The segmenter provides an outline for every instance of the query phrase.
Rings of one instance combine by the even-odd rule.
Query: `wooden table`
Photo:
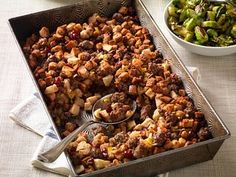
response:
[[[32,82],[22,61],[20,54],[7,24],[7,18],[47,9],[64,5],[76,2],[77,1],[53,0],[5,0],[1,1],[0,12],[0,68],[0,130],[0,176],[9,177],[30,177],[34,176],[43,177],[53,177],[59,176],[33,168],[29,163],[32,155],[40,141],[40,137],[20,127],[12,122],[8,117],[9,111],[22,100],[28,97],[34,89]],[[197,66],[201,73],[201,80],[199,84],[204,93],[229,128],[232,134],[231,138],[226,141],[215,157],[214,160],[170,172],[169,177],[194,177],[198,176],[205,177],[231,177],[236,176],[236,119],[236,91],[236,55],[221,57],[206,57],[190,53],[176,43],[165,30],[163,32],[185,64],[189,66]],[[146,0],[145,4],[161,29],[164,29],[162,17],[162,12],[167,1],[157,0]]]

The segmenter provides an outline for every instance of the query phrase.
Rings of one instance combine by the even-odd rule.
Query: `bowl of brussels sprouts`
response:
[[[178,43],[185,48],[190,51],[201,55],[212,56],[221,56],[236,53],[236,8],[232,4],[228,3],[224,3],[210,2],[206,0],[172,0],[165,9],[164,14],[164,18],[165,24],[168,30],[177,43]]]

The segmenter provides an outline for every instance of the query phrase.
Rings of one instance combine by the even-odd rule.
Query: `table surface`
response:
[[[12,122],[8,117],[9,111],[22,100],[28,97],[34,89],[33,84],[21,58],[20,54],[7,24],[7,19],[20,15],[61,6],[76,2],[75,0],[6,0],[1,1],[0,12],[0,65],[2,68],[0,71],[0,145],[0,176],[8,177],[12,176],[17,177],[30,177],[34,176],[41,177],[53,177],[59,176],[33,168],[30,164],[30,160],[41,138],[38,136],[20,127]],[[236,120],[234,120],[236,115],[236,54],[222,57],[206,57],[190,53],[176,43],[169,35],[163,26],[162,14],[164,7],[168,1],[156,0],[146,0],[145,3],[148,9],[167,38],[180,57],[187,66],[194,66],[198,67],[201,73],[201,78],[199,85],[202,90],[220,116],[224,121],[230,130],[232,135],[223,145],[213,160],[170,172],[169,177],[193,177],[197,176],[206,177],[230,177],[236,175]]]

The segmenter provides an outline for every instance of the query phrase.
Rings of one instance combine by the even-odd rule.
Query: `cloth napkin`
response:
[[[46,112],[45,111],[42,103],[39,97],[38,93],[34,93],[32,96],[24,100],[11,110],[9,114],[9,118],[13,120],[17,124],[30,131],[42,137],[42,139],[32,157],[31,164],[35,167],[48,171],[66,176],[70,177],[74,176],[67,161],[66,157],[64,153],[61,154],[57,160],[52,163],[45,163],[37,159],[39,153],[44,152],[52,147],[59,141],[51,125]],[[192,75],[195,80],[199,82],[200,74],[198,68],[194,67],[186,67]],[[168,173],[167,173],[156,176],[159,177],[168,177]]]

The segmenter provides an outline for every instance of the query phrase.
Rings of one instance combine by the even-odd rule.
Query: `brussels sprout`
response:
[[[227,9],[226,8],[225,4],[222,4],[220,8],[219,7],[216,13],[216,19],[217,19],[222,15],[220,14],[225,14]]]
[[[230,29],[230,21],[228,19],[223,25],[221,28],[221,31],[225,33],[226,32],[229,27]]]
[[[220,7],[221,6],[215,6],[212,8],[212,12],[213,10],[216,14],[217,12]]]
[[[169,26],[173,25],[178,23],[177,19],[175,18],[177,17],[169,16],[168,18],[168,22]]]
[[[236,8],[231,9],[226,11],[226,15],[227,15],[235,19],[236,19]]]
[[[226,21],[226,15],[224,14],[222,14],[219,18],[217,22],[219,26],[223,25]]]
[[[193,42],[194,44],[201,45],[202,43],[196,40],[196,41]]]
[[[184,27],[179,25],[177,25],[174,30],[174,33],[184,38],[186,37],[188,33],[189,33],[191,32]]]
[[[234,9],[234,6],[232,4],[228,3],[227,2],[226,7],[227,10]]]
[[[216,13],[213,11],[207,11],[207,19],[211,21],[215,21],[215,19]]]
[[[172,3],[173,4],[177,7],[179,8],[183,8],[185,6],[186,2],[186,0],[173,0]]]
[[[188,18],[183,22],[183,26],[186,27],[186,26],[191,19],[192,18]]]
[[[177,24],[178,23],[176,18],[172,16],[168,17],[168,24],[170,28],[172,31],[176,28]]]
[[[230,28],[227,28],[224,33],[224,34],[228,35],[232,35],[231,34],[232,27],[230,25]]]
[[[180,14],[179,18],[179,22],[183,22],[184,21],[188,18],[187,14],[187,10],[185,9],[183,9]]]
[[[235,38],[236,38],[236,24],[232,27],[231,31],[231,35]]]
[[[173,16],[178,17],[177,13],[176,12],[178,9],[173,5],[172,5],[168,7],[168,12],[170,16]]]
[[[213,7],[216,7],[212,4],[210,4],[208,8],[208,11],[213,11]]]
[[[201,0],[187,0],[186,5],[189,7],[195,8],[194,7],[201,2]]]
[[[195,29],[195,35],[197,40],[202,44],[208,41],[208,35],[204,29],[198,26],[196,26]]]
[[[215,29],[219,28],[219,27],[216,21],[205,21],[203,22],[202,23],[202,27],[207,28],[215,28]]]
[[[190,32],[188,32],[185,37],[184,40],[187,41],[191,42],[192,41],[194,37],[194,33]]]
[[[219,46],[228,46],[232,44],[233,44],[233,40],[232,37],[227,35],[221,34],[218,38],[217,37],[218,41]]]
[[[194,27],[198,25],[198,21],[194,18],[191,18],[186,24],[186,29],[191,31],[192,29],[193,31]]]
[[[195,11],[192,9],[187,9],[186,11],[186,15],[190,18],[191,17],[195,17],[197,15]]]
[[[205,16],[206,13],[208,9],[208,5],[205,1],[201,1],[201,4],[200,2],[197,6],[196,4],[195,11],[199,16]]]
[[[207,33],[210,37],[214,37],[213,38],[218,36],[218,34],[216,30],[212,29],[208,29],[207,32]]]

